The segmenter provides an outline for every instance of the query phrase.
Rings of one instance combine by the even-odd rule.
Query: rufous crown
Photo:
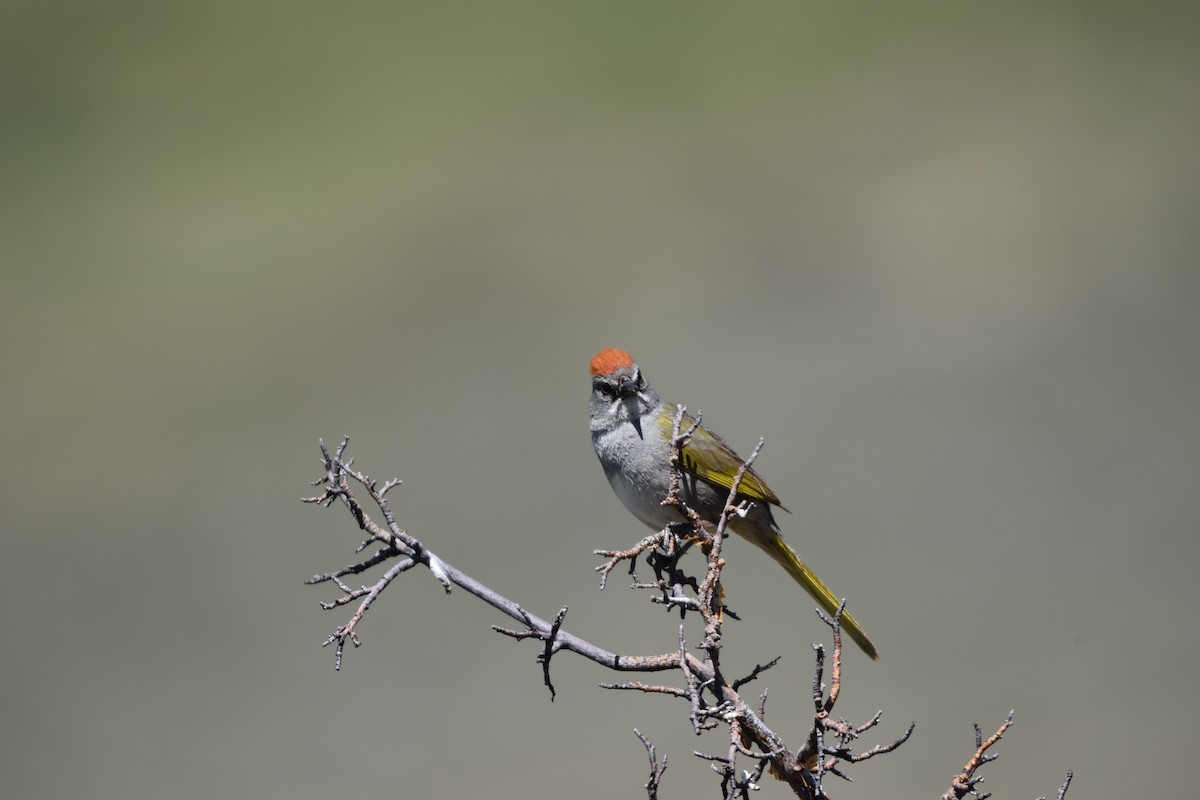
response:
[[[604,348],[591,359],[590,366],[590,372],[592,376],[605,375],[631,366],[635,363],[629,353],[623,350],[614,348]]]

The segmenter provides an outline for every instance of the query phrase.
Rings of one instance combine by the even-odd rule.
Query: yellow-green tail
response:
[[[840,602],[827,587],[798,556],[783,539],[779,533],[775,530],[773,540],[759,541],[755,538],[747,537],[774,558],[820,605],[831,616],[836,613]],[[870,658],[879,659],[877,650],[860,625],[849,611],[844,611],[841,617],[841,629],[849,635]]]

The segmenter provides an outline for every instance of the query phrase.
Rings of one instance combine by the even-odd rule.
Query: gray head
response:
[[[632,423],[640,435],[642,417],[651,414],[662,404],[659,395],[648,385],[640,369],[627,352],[612,348],[602,349],[591,361],[592,389],[590,402],[591,429],[595,431],[610,430],[624,423]]]

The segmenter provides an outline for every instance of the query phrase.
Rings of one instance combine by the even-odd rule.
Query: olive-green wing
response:
[[[743,459],[734,452],[721,438],[701,425],[694,432],[682,451],[682,469],[712,484],[727,490],[731,488],[736,473],[743,463]],[[753,469],[748,468],[739,485],[739,495],[754,500],[762,501],[784,508],[776,494]],[[665,432],[665,437],[670,440],[673,427],[673,414],[664,414],[660,420]],[[685,413],[680,425],[680,432],[686,432],[696,421],[690,414]]]

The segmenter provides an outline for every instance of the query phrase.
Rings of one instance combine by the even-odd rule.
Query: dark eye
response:
[[[615,391],[611,385],[604,383],[598,383],[596,387],[602,397],[606,399],[611,399],[614,397]]]

